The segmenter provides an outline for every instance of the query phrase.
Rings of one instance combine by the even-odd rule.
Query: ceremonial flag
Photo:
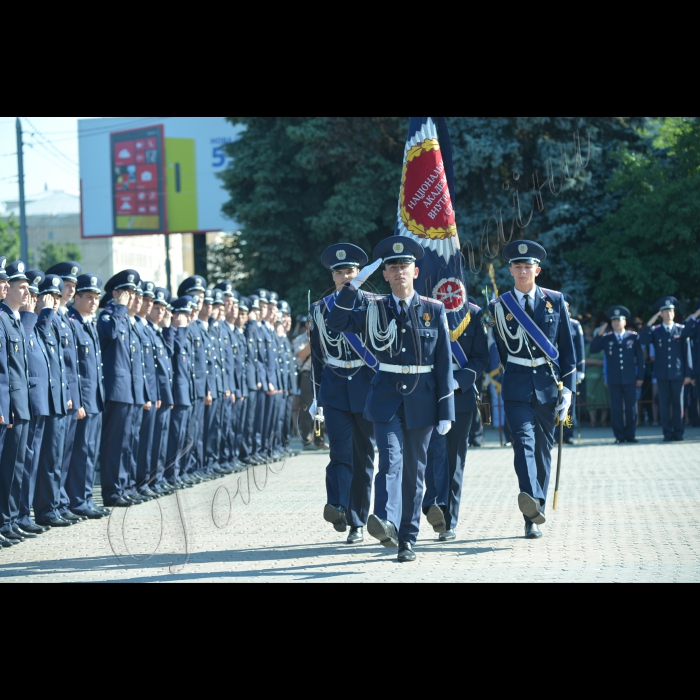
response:
[[[460,337],[470,320],[468,300],[454,210],[454,179],[450,141],[445,117],[410,117],[407,141],[405,147],[403,168],[395,230],[395,235],[411,237],[425,249],[425,257],[418,263],[419,275],[415,287],[419,294],[442,301],[445,305],[452,344]]]

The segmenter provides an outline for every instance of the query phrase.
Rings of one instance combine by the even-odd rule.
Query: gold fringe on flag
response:
[[[470,310],[456,329],[450,331],[450,336],[451,342],[455,342],[461,336],[468,326],[470,322],[471,318],[471,313]]]

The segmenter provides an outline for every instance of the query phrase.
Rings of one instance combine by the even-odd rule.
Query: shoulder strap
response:
[[[512,292],[507,292],[500,297],[503,303],[509,311],[515,318],[523,329],[550,361],[551,361],[559,367],[558,359],[559,355],[557,348],[552,344],[542,331],[526,313],[520,306]]]

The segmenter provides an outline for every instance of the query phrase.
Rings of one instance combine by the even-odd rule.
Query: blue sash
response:
[[[516,297],[511,292],[507,292],[500,297],[501,301],[547,358],[559,367],[558,357],[559,357],[558,349],[552,344],[539,327],[535,324],[533,319],[524,311],[518,302]]]
[[[341,335],[343,335],[352,348],[363,362],[369,367],[375,371],[377,371],[379,363],[372,353],[364,346],[356,334],[345,332]],[[335,295],[330,295],[324,299],[324,301],[329,311],[335,306]]]

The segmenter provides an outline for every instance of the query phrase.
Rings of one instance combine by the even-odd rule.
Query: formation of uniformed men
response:
[[[63,262],[44,272],[0,257],[0,432],[0,546],[9,547],[52,529],[106,516],[111,508],[135,505],[253,465],[283,458],[292,435],[292,397],[297,393],[296,366],[288,333],[291,327],[291,308],[275,294],[262,289],[243,299],[228,281],[209,289],[203,277],[193,276],[182,283],[174,300],[167,289],[141,279],[137,270],[123,270],[104,284],[97,274],[83,274],[79,263]],[[94,487],[99,463],[103,506],[95,504]]]

